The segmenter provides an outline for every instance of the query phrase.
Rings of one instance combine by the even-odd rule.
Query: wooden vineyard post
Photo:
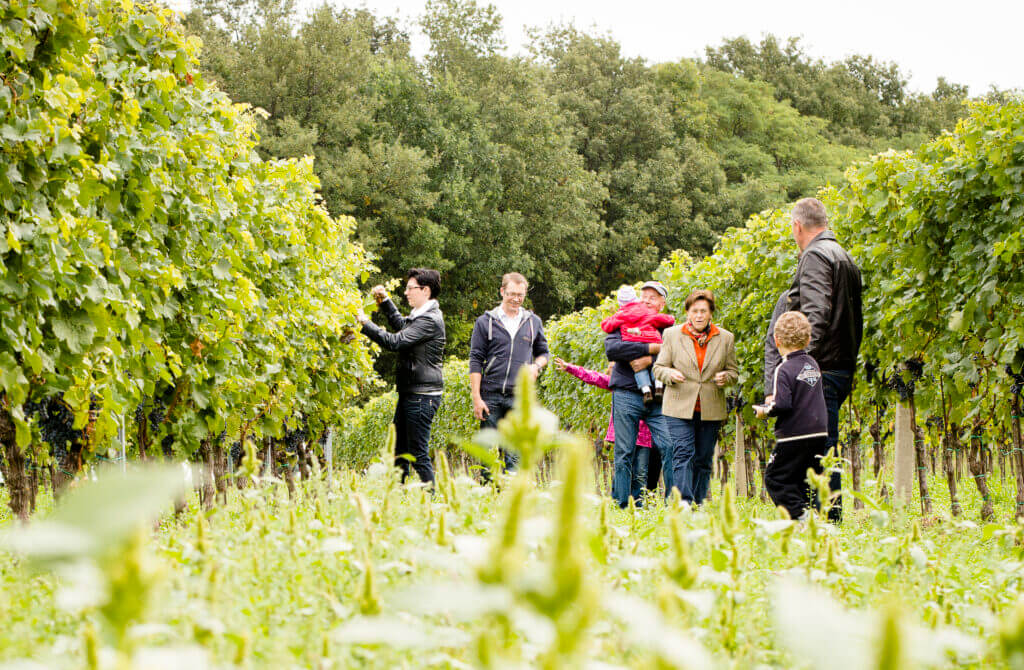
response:
[[[905,402],[901,401],[897,404],[896,412],[895,433],[894,475],[894,491],[896,499],[907,505],[912,499],[913,475],[915,465],[914,437],[912,425],[912,414],[911,409]]]
[[[849,439],[846,447],[847,453],[846,457],[849,461],[851,465],[851,482],[853,491],[859,493],[861,490],[861,473],[862,469],[860,449],[860,440],[861,432],[859,427],[850,429]],[[863,501],[855,496],[853,506],[854,510],[863,509],[864,505]]]
[[[916,417],[916,408],[914,397],[910,396],[908,403],[908,407],[910,415],[911,427],[913,434],[916,465],[916,470],[922,509],[922,514],[927,516],[933,512],[927,484],[927,455],[924,443],[924,432],[918,424]]]
[[[880,498],[883,500],[889,500],[889,490],[885,483],[884,477],[886,468],[886,462],[883,442],[881,421],[882,415],[882,409],[876,405],[874,422],[869,427],[869,433],[872,439],[873,465],[874,478],[877,482]]]
[[[957,493],[957,479],[955,467],[955,454],[959,452],[959,426],[952,424],[944,428],[944,435],[943,462],[949,491],[951,506],[951,515],[956,516],[961,515],[961,507]]]
[[[1016,486],[1016,495],[1015,508],[1013,514],[1014,519],[1020,519],[1024,514],[1024,440],[1022,440],[1021,419],[1024,412],[1021,395],[1024,390],[1024,371],[1016,375],[1008,365],[1007,370],[1015,382],[1011,389],[1013,396],[1011,411],[1011,423],[1010,427],[1012,443],[1009,459],[1013,466]]]
[[[970,440],[969,462],[970,470],[983,501],[981,513],[982,520],[990,520],[994,515],[994,509],[991,499],[991,495],[987,480],[989,472],[985,465],[987,465],[984,452],[983,433],[984,423],[977,419],[973,422]]]
[[[746,461],[746,453],[744,441],[743,423],[741,414],[737,410],[735,425],[734,458],[734,467],[736,474],[736,498],[750,496],[747,478],[748,471]]]

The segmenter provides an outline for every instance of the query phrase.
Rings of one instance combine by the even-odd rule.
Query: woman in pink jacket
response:
[[[661,472],[661,465],[660,458],[651,459],[652,438],[649,428],[644,422],[640,420],[638,429],[636,446],[643,448],[636,450],[636,461],[633,470],[637,483],[651,491],[657,490]],[[553,361],[556,368],[578,378],[585,383],[605,390],[609,389],[610,374],[594,371],[567,362],[556,356]],[[604,438],[605,442],[613,444],[615,440],[614,425],[610,414],[607,430]]]

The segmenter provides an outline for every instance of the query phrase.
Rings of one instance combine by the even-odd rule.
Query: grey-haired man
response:
[[[654,358],[660,351],[661,343],[623,342],[620,331],[614,331],[605,337],[606,357],[614,364],[608,388],[612,391],[612,409],[615,434],[614,465],[612,496],[621,507],[627,506],[629,497],[639,500],[641,486],[634,476],[637,460],[636,439],[640,420],[644,421],[650,429],[654,444],[661,456],[666,493],[672,489],[671,439],[661,411],[662,407],[660,398],[649,404],[645,404],[643,395],[636,383],[634,372],[653,366]],[[641,286],[640,299],[657,312],[665,311],[667,289],[659,281],[648,281]]]

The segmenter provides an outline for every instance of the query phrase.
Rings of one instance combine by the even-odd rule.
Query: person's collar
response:
[[[684,324],[690,332],[698,335],[706,333],[710,336],[717,334],[718,330],[713,321],[709,321],[704,330],[698,331],[694,325],[687,320]]]
[[[492,312],[493,315],[498,318],[506,318],[513,319],[523,317],[528,313],[525,307],[520,306],[518,313],[510,317],[505,313],[503,305],[499,303],[499,304]]]
[[[836,239],[834,234],[830,228],[826,227],[811,239],[808,242],[803,251],[805,251],[818,242],[825,240],[831,240],[835,241]]]
[[[428,301],[418,308],[414,309],[410,314],[410,318],[414,318],[419,316],[423,314],[433,308],[439,307],[439,302],[435,299],[429,299]]]

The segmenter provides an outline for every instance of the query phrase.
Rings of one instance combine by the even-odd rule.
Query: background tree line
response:
[[[710,251],[719,234],[755,213],[793,200],[829,182],[842,183],[844,166],[880,150],[911,147],[953,125],[964,112],[967,88],[941,80],[932,94],[913,93],[898,66],[858,55],[832,64],[808,57],[797,38],[783,43],[770,35],[757,44],[741,37],[707,49],[704,58],[656,64],[625,56],[612,36],[582,32],[568,25],[533,30],[527,55],[507,56],[496,9],[467,0],[429,0],[419,23],[431,45],[422,60],[412,56],[409,33],[395,18],[326,4],[300,17],[292,0],[195,0],[185,26],[203,39],[202,67],[234,99],[263,109],[260,151],[279,158],[313,154],[325,204],[333,215],[350,214],[358,221],[358,239],[375,255],[383,278],[398,275],[410,266],[425,265],[442,270],[452,354],[464,353],[473,317],[497,303],[497,278],[512,268],[532,278],[531,304],[544,318],[592,305],[618,284],[648,275],[676,248],[700,257]]]

